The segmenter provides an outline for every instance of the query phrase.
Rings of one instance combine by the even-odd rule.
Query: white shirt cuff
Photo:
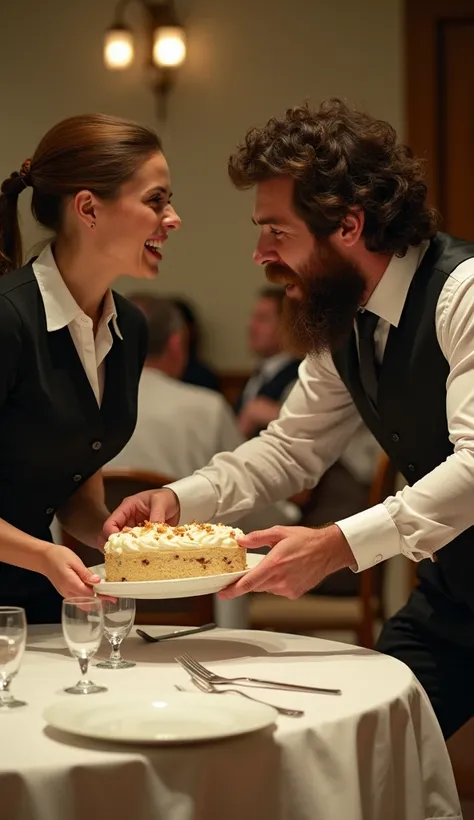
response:
[[[364,570],[401,552],[401,540],[398,530],[386,508],[383,504],[379,504],[366,510],[349,517],[341,521],[336,522],[348,542],[357,563],[357,572]]]
[[[192,475],[184,478],[167,485],[177,495],[180,505],[180,516],[179,523],[184,524],[196,521],[200,523],[207,523],[214,517],[217,507],[217,499],[213,486],[208,479],[203,476],[197,475]]]

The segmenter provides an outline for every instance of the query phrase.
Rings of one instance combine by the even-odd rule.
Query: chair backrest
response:
[[[162,474],[145,471],[133,470],[126,468],[106,468],[102,471],[104,483],[106,505],[110,511],[115,510],[126,497],[146,490],[157,489],[166,485],[172,483],[173,479]]]
[[[379,458],[375,474],[369,489],[368,500],[368,506],[371,507],[383,502],[389,496],[394,494],[397,475],[397,471],[393,464],[385,452],[382,452]],[[372,567],[370,572],[365,572],[361,574],[361,589],[362,595],[369,598],[373,593],[382,601],[384,578],[386,566],[386,561]]]
[[[395,487],[397,475],[397,470],[384,451],[379,458],[376,471],[369,491],[369,506],[374,506],[384,501],[387,497],[395,492]]]

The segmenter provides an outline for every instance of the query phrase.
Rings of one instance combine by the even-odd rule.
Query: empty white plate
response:
[[[103,595],[110,595],[116,597],[126,597],[138,599],[166,599],[199,596],[216,593],[246,574],[248,570],[258,565],[265,556],[261,554],[247,554],[247,569],[242,571],[208,576],[200,576],[168,580],[152,581],[140,581],[108,582],[104,580],[94,586],[94,591]],[[89,567],[92,572],[105,579],[105,564]]]
[[[48,724],[56,729],[95,739],[118,742],[148,744],[185,743],[202,741],[232,736],[259,730],[275,722],[277,714],[272,707],[247,700],[237,695],[219,695],[195,693],[161,693],[152,694],[138,694],[134,697],[110,698],[82,698],[78,700],[57,702],[44,711],[44,718]]]

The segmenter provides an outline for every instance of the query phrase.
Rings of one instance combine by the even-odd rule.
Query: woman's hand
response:
[[[44,552],[41,571],[51,582],[63,598],[93,596],[92,585],[100,582],[100,577],[92,573],[75,553],[67,547],[56,545],[51,545]]]

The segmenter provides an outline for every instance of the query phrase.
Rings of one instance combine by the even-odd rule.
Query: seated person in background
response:
[[[181,382],[181,375],[186,365],[187,347],[183,321],[173,301],[144,293],[127,297],[144,312],[148,325],[148,352],[139,386],[137,425],[129,443],[107,466],[155,472],[172,479],[182,478],[202,467],[218,452],[233,450],[244,441],[238,429],[233,412],[222,396],[210,390]],[[248,515],[240,523],[247,530],[281,524],[298,522],[301,513],[292,503],[280,502]]]
[[[183,373],[180,378],[183,382],[221,392],[219,378],[215,372],[203,361],[200,355],[201,334],[198,319],[195,310],[188,301],[180,297],[174,297],[172,301],[180,313],[183,321],[183,332],[185,333],[188,352],[187,362]]]
[[[272,421],[278,417],[281,405],[286,398],[297,379],[299,362],[292,354],[284,350],[281,329],[281,317],[285,292],[282,288],[266,287],[260,291],[252,313],[248,329],[250,351],[259,359],[259,366],[247,382],[235,407],[241,432],[247,438],[253,438]]]
[[[148,323],[148,352],[139,387],[137,426],[128,444],[110,465],[157,472],[175,478],[187,475],[202,466],[220,450],[233,450],[243,441],[236,426],[233,414],[223,397],[210,390],[180,382],[187,363],[187,336],[183,320],[173,301],[145,294],[128,297],[146,316]]]

